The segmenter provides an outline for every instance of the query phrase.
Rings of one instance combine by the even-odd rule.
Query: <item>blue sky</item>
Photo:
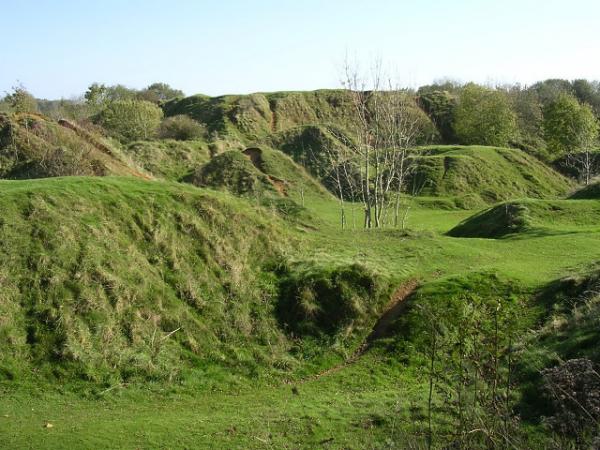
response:
[[[122,1],[0,0],[4,43],[0,58],[0,94],[8,90],[19,81],[35,95],[44,98],[68,98],[81,93],[94,81],[141,88],[155,81],[167,82],[189,94],[204,93],[211,95],[280,90],[303,90],[338,86],[340,66],[347,52],[366,63],[378,57],[392,68],[404,85],[416,86],[446,77],[487,83],[520,82],[525,84],[551,77],[600,79],[600,2],[589,0],[556,1],[418,0],[346,0],[248,1],[136,0]]]

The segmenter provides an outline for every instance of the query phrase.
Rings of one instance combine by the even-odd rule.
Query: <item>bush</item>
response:
[[[110,102],[96,117],[96,122],[102,126],[111,134],[118,139],[125,142],[130,142],[135,140],[148,139],[155,136],[163,116],[162,110],[154,104],[146,101],[134,100],[129,99],[127,100],[118,100]]]
[[[177,115],[164,119],[162,122],[159,129],[159,136],[164,139],[187,140],[199,139],[205,137],[207,132],[206,127],[202,124],[186,115]]]

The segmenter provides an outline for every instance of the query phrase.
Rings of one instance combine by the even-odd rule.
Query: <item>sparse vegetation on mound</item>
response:
[[[536,198],[558,198],[568,191],[570,184],[568,180],[536,159],[519,150],[492,147],[470,146],[437,146],[422,148],[422,156],[414,158],[415,170],[411,177],[409,187],[411,191],[427,196],[462,196],[466,203],[471,203],[471,207],[482,203],[492,203],[513,198],[529,197]]]
[[[125,175],[149,178],[127,161],[116,146],[112,146],[98,134],[88,131],[73,123],[64,120],[57,122],[36,114],[23,113],[12,115],[0,115],[0,178],[15,179],[38,178],[77,175]]]
[[[600,212],[600,202],[590,201],[555,200],[551,201],[530,199],[505,202],[492,207],[474,215],[461,223],[448,232],[449,236],[458,237],[500,238],[513,234],[529,231],[547,232],[547,233],[564,231],[580,227],[599,229],[598,219]]]

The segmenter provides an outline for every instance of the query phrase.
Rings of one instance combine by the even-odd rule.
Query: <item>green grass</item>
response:
[[[406,231],[389,229],[362,231],[360,207],[347,205],[354,213],[357,229],[340,230],[338,203],[314,191],[306,194],[305,207],[317,220],[305,227],[257,205],[253,199],[235,199],[229,194],[176,183],[110,178],[66,178],[21,182],[0,182],[0,255],[6,263],[0,266],[2,318],[14,318],[0,323],[0,338],[9,352],[1,351],[0,446],[10,448],[86,448],[90,447],[157,448],[192,447],[237,448],[292,447],[375,448],[423,442],[426,390],[423,366],[407,362],[403,348],[418,348],[418,327],[378,343],[357,362],[314,381],[311,375],[346,359],[378,317],[390,288],[412,277],[420,278],[423,286],[416,299],[430,299],[440,305],[462,292],[484,294],[507,286],[530,303],[528,325],[544,324],[550,315],[532,295],[568,273],[578,272],[599,258],[600,235],[594,222],[598,201],[526,201],[533,225],[503,239],[455,238],[445,234],[477,211],[458,210],[453,200],[426,198],[411,200]],[[299,290],[312,285],[309,295],[283,295],[283,299],[299,301],[301,326],[290,334],[276,309],[282,292]],[[348,307],[333,331],[323,319],[337,314],[332,298],[339,296]],[[133,335],[108,339],[101,334],[129,323]],[[150,345],[153,336],[165,336],[179,326],[183,328],[164,340],[157,350]],[[424,323],[417,313],[405,316],[408,325]],[[531,425],[530,439],[540,438],[538,425]],[[28,342],[25,323],[35,326]],[[283,290],[279,280],[289,280]],[[35,365],[37,375],[27,374]],[[45,420],[55,425],[44,429]]]

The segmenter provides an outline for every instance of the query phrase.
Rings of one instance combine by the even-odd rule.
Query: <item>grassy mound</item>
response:
[[[199,377],[211,364],[228,367],[230,371],[255,374],[256,370],[285,366],[287,339],[280,330],[274,311],[277,296],[276,283],[265,267],[278,258],[285,229],[277,218],[230,196],[175,184],[108,178],[102,179],[71,177],[22,182],[0,182],[0,283],[0,377],[15,379],[34,371],[45,376],[106,382],[135,379],[175,380],[184,378],[193,367]]]
[[[599,228],[598,219],[600,212],[600,202],[591,201],[555,200],[551,201],[527,199],[502,203],[485,210],[470,217],[449,231],[448,235],[456,237],[500,238],[509,235],[529,231],[537,231],[542,233],[563,232],[575,229],[588,229],[595,230]]]
[[[600,180],[590,184],[578,190],[572,194],[569,198],[574,199],[595,199],[600,200]]]
[[[92,175],[96,176],[115,175],[123,175],[150,178],[138,170],[114,147],[97,134],[84,129],[68,121],[56,122],[40,115],[30,114],[18,114],[16,115],[0,115],[0,178],[13,179],[39,178],[78,175]]]
[[[312,354],[320,357],[309,364],[317,370],[348,350],[375,319],[389,289],[390,278],[358,265],[286,263],[289,245],[296,240],[281,216],[231,195],[174,183],[123,178],[66,177],[31,181],[0,181],[0,314],[0,380],[29,380],[31,372],[42,378],[108,384],[143,381],[180,382],[195,386],[213,386],[235,381],[278,376],[311,369],[305,364]],[[298,301],[295,293],[312,289],[314,303],[320,309],[311,328],[308,348],[282,320],[282,303]],[[301,324],[303,328],[311,320],[307,315]],[[339,344],[330,349],[332,339]]]
[[[242,152],[231,150],[216,156],[210,160],[207,164],[201,166],[191,175],[184,180],[188,181],[197,186],[223,190],[228,191],[236,195],[257,196],[261,196],[265,194],[276,194],[277,192],[267,176],[262,172],[252,163],[251,159]]]
[[[159,140],[161,141],[139,141],[129,144],[123,151],[138,165],[155,176],[169,180],[178,180],[189,174],[197,167],[207,162],[210,158],[210,152],[207,143],[200,141]]]
[[[224,189],[237,195],[256,196],[268,196],[289,197],[300,202],[303,196],[320,197],[325,197],[329,195],[326,190],[307,173],[304,168],[298,165],[289,157],[279,151],[264,147],[259,148],[253,147],[240,152],[234,150],[228,151],[214,157],[206,164],[198,168],[191,176],[186,179],[196,185],[218,189]]]
[[[411,178],[409,188],[420,195],[449,197],[458,196],[470,198],[471,203],[490,203],[521,197],[541,198],[558,197],[564,195],[569,188],[568,180],[539,161],[520,150],[477,146],[437,146],[422,148],[422,155],[414,159],[415,170]]]
[[[267,142],[272,135],[299,127],[310,125],[331,126],[348,132],[355,128],[355,107],[347,90],[318,90],[309,92],[286,92],[258,93],[247,95],[230,95],[218,97],[209,97],[200,95],[174,100],[165,104],[163,108],[167,116],[186,114],[206,125],[211,134],[234,136],[248,145]],[[412,111],[421,128],[421,141],[431,143],[431,137],[436,134],[435,127],[427,115],[415,103]]]

